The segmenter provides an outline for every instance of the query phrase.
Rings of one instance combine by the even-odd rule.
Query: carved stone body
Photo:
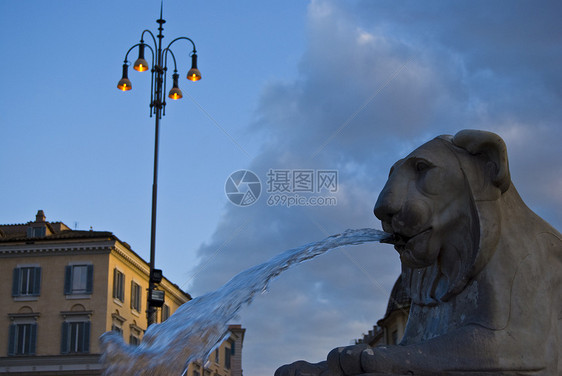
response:
[[[399,345],[371,348],[361,345],[333,349],[326,362],[313,365],[303,362],[281,367],[275,375],[356,375],[360,374],[389,375],[562,375],[562,235],[530,210],[524,203],[511,182],[506,148],[502,138],[490,132],[465,130],[454,136],[441,136],[421,146],[392,167],[388,180],[375,205],[375,215],[381,220],[384,231],[394,234],[395,248],[401,257],[403,278],[413,301],[404,337]]]

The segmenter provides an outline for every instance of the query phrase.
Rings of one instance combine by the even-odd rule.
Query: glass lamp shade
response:
[[[128,78],[124,77],[118,83],[117,88],[123,91],[127,91],[132,89],[132,85],[130,80]]]
[[[197,67],[197,54],[193,52],[192,57],[192,66],[190,70],[188,71],[187,75],[187,79],[193,81],[197,81],[201,79],[201,74]]]
[[[145,60],[144,55],[144,49],[145,45],[144,44],[140,44],[139,49],[139,56],[138,58],[135,62],[133,66],[134,69],[140,72],[143,72],[149,69],[149,66],[147,61]]]
[[[125,64],[123,64],[123,72],[122,77],[118,83],[117,88],[123,91],[127,91],[132,89],[132,85],[130,80],[128,78],[128,66],[125,62]]]
[[[172,75],[173,79],[173,86],[169,93],[168,97],[174,100],[180,99],[184,96],[183,95],[178,85],[178,79],[179,75],[175,73]]]
[[[168,97],[174,100],[180,99],[184,96],[183,95],[180,89],[176,87],[173,87],[170,91]]]
[[[140,57],[135,61],[134,68],[135,70],[141,72],[143,72],[149,69],[148,63],[144,58],[140,58]]]
[[[187,79],[195,82],[201,79],[201,75],[200,71],[196,68],[191,68],[193,69],[190,69],[187,75]]]

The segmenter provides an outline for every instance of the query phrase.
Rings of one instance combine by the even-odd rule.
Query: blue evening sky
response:
[[[181,41],[172,46],[180,68],[181,101],[168,103],[161,127],[156,264],[169,278],[194,296],[219,288],[234,275],[285,250],[352,228],[381,227],[371,211],[392,164],[420,144],[440,134],[454,134],[464,128],[486,129],[502,135],[508,147],[512,180],[526,203],[559,230],[562,226],[562,105],[562,4],[558,1],[427,1],[355,0],[213,1],[165,0],[165,42],[184,35],[196,42],[203,79],[195,84],[184,79],[190,64],[190,45]],[[25,223],[34,219],[38,209],[44,209],[48,221],[62,221],[72,228],[111,231],[143,257],[148,258],[154,137],[154,118],[149,117],[150,74],[128,71],[134,90],[124,93],[116,88],[126,50],[138,41],[143,29],[156,30],[161,1],[4,0],[0,2],[0,157],[1,185],[0,223]],[[371,245],[338,250],[288,271],[273,283],[270,290],[241,312],[239,321],[247,330],[242,364],[245,376],[272,375],[277,366],[299,359],[321,361],[333,347],[348,344],[369,330],[385,312],[388,295],[400,271],[398,256],[389,245]],[[268,205],[266,191],[252,207],[238,207],[229,202],[223,189],[230,173],[244,168],[256,172],[265,187],[269,169],[324,169],[338,171],[337,206],[285,207]]]

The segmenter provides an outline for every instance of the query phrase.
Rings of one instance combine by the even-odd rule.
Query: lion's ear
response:
[[[511,182],[508,162],[507,149],[505,144],[501,137],[491,132],[476,130],[462,130],[455,135],[452,141],[455,145],[464,149],[474,155],[480,154],[485,156],[489,162],[493,163],[495,167],[491,177],[492,183],[496,186],[504,193],[509,187]]]

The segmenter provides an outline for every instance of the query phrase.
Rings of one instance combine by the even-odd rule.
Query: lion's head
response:
[[[505,144],[501,138],[493,133],[473,130],[464,130],[453,136],[439,136],[416,149],[405,158],[395,163],[390,172],[389,178],[378,199],[374,210],[375,214],[382,222],[383,230],[394,234],[395,248],[400,254],[406,286],[409,286],[413,301],[418,304],[431,305],[441,301],[446,301],[464,288],[468,280],[484,266],[489,258],[499,235],[498,222],[493,219],[500,215],[496,202],[511,185]]]

